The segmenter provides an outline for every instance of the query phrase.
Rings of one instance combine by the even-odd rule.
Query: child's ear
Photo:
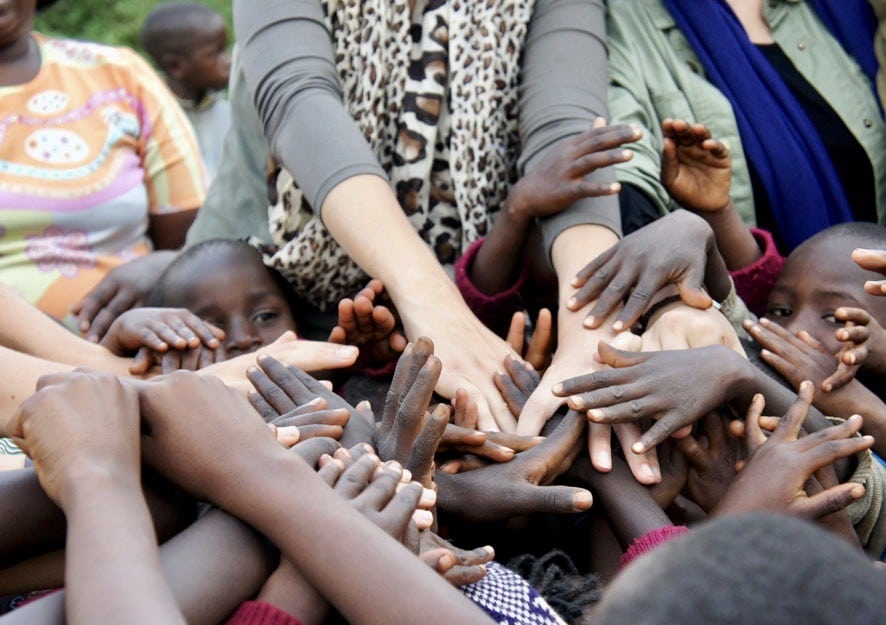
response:
[[[186,60],[184,56],[179,53],[165,53],[161,56],[160,61],[161,68],[168,77],[174,79],[179,79],[183,76],[186,69]]]

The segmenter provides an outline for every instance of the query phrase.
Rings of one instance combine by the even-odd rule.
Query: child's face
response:
[[[227,50],[227,32],[225,23],[220,17],[215,16],[194,33],[194,40],[192,48],[183,65],[183,76],[181,80],[196,91],[211,90],[222,90],[227,87],[230,72],[231,62],[230,56]]]
[[[864,309],[881,324],[886,320],[886,298],[877,298],[866,293],[863,287],[864,281],[877,278],[876,274],[863,270],[852,261],[850,255],[856,245],[842,237],[827,237],[819,242],[800,248],[788,257],[783,271],[770,294],[767,307],[766,317],[793,333],[804,330],[823,343],[829,352],[835,354],[840,350],[841,344],[835,339],[835,331],[844,325],[835,319],[834,312],[841,307],[854,307]]]
[[[274,341],[286,330],[296,331],[291,311],[284,295],[257,255],[249,250],[233,250],[229,248],[219,248],[194,260],[190,265],[189,274],[193,277],[188,289],[190,295],[182,300],[182,305],[206,321],[225,331],[223,346],[228,358],[251,352]]]

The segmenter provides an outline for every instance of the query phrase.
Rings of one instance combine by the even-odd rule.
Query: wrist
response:
[[[521,180],[512,186],[502,206],[498,219],[503,219],[509,224],[520,227],[527,228],[533,217],[531,210],[532,208],[531,203],[526,199],[526,195],[522,190]]]
[[[74,462],[65,469],[59,484],[59,505],[68,517],[82,514],[92,516],[107,506],[119,505],[115,502],[138,500],[144,504],[144,497],[141,489],[140,476],[137,465],[132,471],[113,469],[87,461]]]

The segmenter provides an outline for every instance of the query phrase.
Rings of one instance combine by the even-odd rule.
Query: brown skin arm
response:
[[[155,250],[175,250],[181,248],[184,244],[187,232],[196,217],[198,209],[184,211],[151,215],[149,223],[148,235],[153,243]]]

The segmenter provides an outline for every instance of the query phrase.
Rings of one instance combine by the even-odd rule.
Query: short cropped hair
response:
[[[753,514],[731,517],[711,522],[651,552],[629,565],[607,590],[595,614],[594,625],[745,625],[866,625],[883,622],[883,597],[886,590],[886,572],[878,570],[856,547],[811,523],[785,516]]]
[[[155,63],[162,67],[163,54],[188,54],[194,42],[194,32],[209,21],[213,16],[219,17],[218,13],[209,6],[196,2],[169,2],[157,6],[148,16],[143,23],[140,36],[142,46]]]

